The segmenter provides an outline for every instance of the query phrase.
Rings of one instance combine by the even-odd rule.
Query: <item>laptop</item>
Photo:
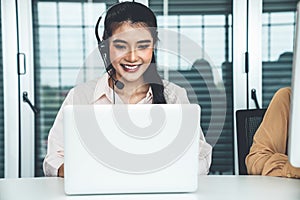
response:
[[[136,104],[134,105],[69,105],[64,107],[64,149],[65,157],[64,170],[65,176],[64,181],[65,193],[69,195],[86,194],[144,193],[192,192],[197,190],[198,184],[198,160],[200,124],[200,107],[196,104]]]

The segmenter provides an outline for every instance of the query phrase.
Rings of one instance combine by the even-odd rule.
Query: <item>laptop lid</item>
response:
[[[75,106],[69,105],[64,108],[65,162],[65,182],[64,180],[66,194],[98,194],[121,193],[150,193],[173,192],[191,192],[196,190],[198,185],[198,161],[200,122],[200,106],[193,104],[138,104],[134,105],[87,105]]]
[[[300,54],[300,1],[297,5],[297,14],[296,27],[294,45],[293,65],[292,74],[292,85],[291,87],[292,91],[290,108],[290,112],[288,145],[288,159],[292,166],[300,168],[300,136],[299,132],[300,128],[299,117],[300,119],[300,85]]]

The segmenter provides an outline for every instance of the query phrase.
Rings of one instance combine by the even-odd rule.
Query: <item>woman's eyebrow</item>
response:
[[[122,43],[126,44],[128,43],[124,40],[119,39],[115,39],[114,41],[113,39],[113,43]]]
[[[115,39],[114,41],[113,39],[113,43],[122,43],[126,44],[129,43],[124,40],[119,39]],[[141,43],[150,43],[153,41],[146,39],[148,40],[141,40],[136,42],[140,44]]]
[[[141,40],[136,43],[151,43],[153,41],[149,40]]]

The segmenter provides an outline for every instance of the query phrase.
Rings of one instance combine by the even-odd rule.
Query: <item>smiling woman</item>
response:
[[[48,176],[64,176],[64,158],[63,109],[66,105],[83,104],[188,104],[189,102],[185,89],[178,86],[172,83],[161,79],[158,73],[154,53],[157,37],[157,24],[155,15],[149,8],[139,3],[133,2],[124,2],[115,5],[108,10],[104,24],[103,40],[100,40],[97,34],[97,28],[101,18],[99,18],[96,27],[96,35],[98,42],[100,52],[106,66],[107,74],[100,78],[77,86],[69,92],[60,110],[50,131],[48,139],[48,150],[44,162],[44,173]],[[199,174],[208,174],[211,162],[211,154],[212,148],[205,140],[202,130],[200,128],[200,136],[199,141],[200,145],[199,156]],[[122,87],[117,86],[121,81]]]

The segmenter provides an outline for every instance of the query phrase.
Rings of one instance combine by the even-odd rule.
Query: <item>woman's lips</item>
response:
[[[124,71],[129,72],[134,72],[138,70],[138,67],[141,65],[129,65],[121,64],[122,68],[123,66]]]

